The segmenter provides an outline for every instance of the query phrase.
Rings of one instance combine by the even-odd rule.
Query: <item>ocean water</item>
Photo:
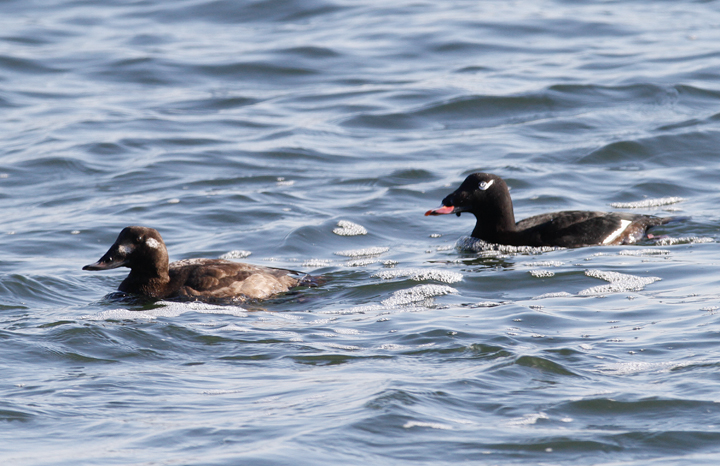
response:
[[[0,172],[0,462],[4,465],[402,465],[411,464],[716,465],[720,454],[720,156],[720,3],[713,1],[501,1],[188,0],[162,1],[4,0],[0,2]],[[164,237],[172,259],[221,256],[325,276],[327,284],[244,306],[162,302],[147,306],[112,294],[128,270],[88,273],[80,268],[98,259],[127,224],[155,227]],[[475,222],[470,216],[423,217],[475,170],[500,174],[510,185],[517,218],[565,209],[626,211],[684,218],[656,230],[657,237],[637,245],[556,250],[479,248],[467,238]]]

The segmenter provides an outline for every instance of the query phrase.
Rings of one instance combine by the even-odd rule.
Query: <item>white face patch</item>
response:
[[[479,184],[479,189],[485,191],[483,190],[487,190],[494,182],[494,180],[489,180],[491,181],[484,181],[480,183]]]
[[[632,222],[633,221],[627,220],[621,220],[621,224],[619,228],[608,236],[603,242],[602,244],[609,244],[620,236]]]
[[[158,249],[160,246],[160,242],[153,238],[147,238],[145,242],[147,246],[151,248]]]
[[[127,255],[131,253],[133,249],[132,246],[120,245],[118,247],[118,251],[120,254]]]

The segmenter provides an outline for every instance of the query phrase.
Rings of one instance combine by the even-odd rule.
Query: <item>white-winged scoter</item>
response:
[[[303,278],[292,277],[294,271],[259,266],[219,259],[187,259],[169,263],[167,250],[162,238],[157,230],[140,226],[130,226],[123,229],[115,242],[98,262],[84,266],[83,270],[106,270],[125,266],[131,268],[130,273],[119,286],[119,291],[140,295],[155,299],[175,299],[208,301],[232,299],[243,301],[250,299],[259,300],[284,292],[295,286],[306,284]]]
[[[648,228],[666,223],[672,219],[629,213],[614,213],[583,211],[566,211],[537,215],[515,223],[512,201],[506,183],[496,175],[484,173],[476,173],[468,176],[458,189],[443,199],[441,208],[426,211],[425,215],[440,215],[467,212],[474,214],[477,221],[471,236],[489,243],[517,246],[552,246],[569,248],[594,245],[610,245],[631,244],[643,238]]]

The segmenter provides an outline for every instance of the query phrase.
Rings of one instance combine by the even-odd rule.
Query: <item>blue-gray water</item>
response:
[[[368,0],[160,1],[0,0],[0,456],[2,465],[367,465],[442,464],[683,465],[716,464],[720,453],[720,245],[720,2],[710,1],[385,2]],[[127,271],[83,272],[81,267],[100,258],[123,227],[134,223],[159,229],[173,259],[251,255],[241,260],[325,275],[328,284],[250,307],[166,303],[149,308],[110,297]],[[536,253],[474,252],[453,247],[474,226],[472,217],[423,217],[469,173],[482,170],[503,176],[511,187],[518,218],[563,209],[620,210],[690,218],[660,229],[661,239],[635,246],[587,248]],[[365,227],[366,235],[342,236],[341,220]]]

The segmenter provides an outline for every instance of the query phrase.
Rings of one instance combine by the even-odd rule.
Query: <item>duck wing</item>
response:
[[[642,238],[649,227],[666,223],[669,219],[636,214],[583,211],[565,211],[539,215],[517,222],[518,234],[526,244],[538,246],[578,247],[582,246],[603,244],[608,245],[633,243]]]
[[[171,263],[169,270],[174,295],[185,298],[196,299],[225,299],[232,298],[241,300],[252,299],[265,299],[275,294],[285,292],[297,285],[299,280],[291,276],[294,272],[289,270],[265,267],[219,259],[188,259]]]

